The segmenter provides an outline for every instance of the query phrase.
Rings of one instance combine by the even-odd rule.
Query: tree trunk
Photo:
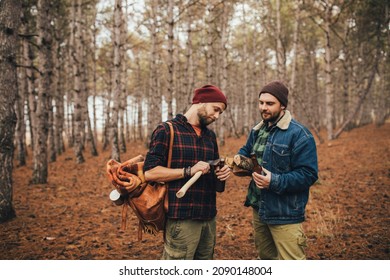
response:
[[[107,149],[110,143],[109,144],[110,130],[110,124],[111,122],[110,117],[111,113],[112,93],[112,72],[110,69],[109,74],[109,81],[107,85],[107,89],[105,90],[106,94],[105,98],[102,100],[107,102],[103,102],[103,115],[105,115],[103,127],[103,132],[102,139],[103,147],[102,145],[103,151]]]
[[[149,146],[150,139],[155,126],[161,121],[161,105],[162,101],[158,85],[159,83],[158,67],[159,56],[157,48],[158,44],[157,40],[158,38],[158,33],[157,10],[157,3],[153,0],[151,4],[152,19],[151,28],[151,50],[150,73],[149,83],[148,102],[147,135],[145,146]]]
[[[0,1],[0,94],[0,183],[0,223],[15,217],[15,211],[12,204],[13,196],[13,184],[12,180],[14,147],[13,143],[16,123],[17,119],[14,109],[14,105],[18,90],[17,83],[16,56],[16,51],[18,28],[20,21],[21,1],[9,0]]]
[[[142,73],[138,51],[133,54],[135,55],[136,69],[136,89],[134,98],[135,100],[135,108],[136,116],[134,116],[135,122],[135,133],[134,137],[136,140],[138,139],[142,141],[143,139],[143,134],[144,136],[142,129],[143,128],[142,121],[143,114],[142,105],[142,91],[144,87],[142,86],[141,71]]]
[[[57,157],[55,146],[54,129],[54,114],[52,104],[52,98],[51,95],[48,99],[48,141],[48,162],[55,162]],[[53,88],[52,88],[50,92],[54,94]]]
[[[17,122],[15,134],[15,140],[17,155],[16,157],[19,162],[18,166],[26,166],[26,151],[27,151],[25,139],[26,133],[26,127],[24,117],[24,107],[26,94],[28,86],[27,81],[27,76],[25,68],[18,68],[19,80],[18,89],[15,106],[17,118]],[[23,44],[19,49],[20,53],[23,54]],[[24,64],[24,57],[22,56],[20,60],[22,65]],[[25,28],[21,29],[25,32]]]
[[[49,121],[49,101],[52,79],[52,59],[51,55],[52,40],[50,26],[50,15],[51,7],[48,0],[38,0],[38,18],[37,22],[38,30],[38,45],[40,48],[38,57],[39,59],[40,73],[38,87],[38,96],[36,114],[36,121],[34,135],[33,160],[34,162],[32,184],[43,184],[47,183],[48,171],[48,148],[47,143],[49,127],[48,119]]]
[[[89,116],[88,99],[90,95],[89,70],[88,64],[88,56],[94,56],[94,52],[92,52],[88,49],[82,47],[82,53],[83,53],[81,61],[82,62],[81,66],[82,72],[81,70],[82,82],[82,110],[83,118],[82,116],[83,124],[82,129],[85,135],[86,142],[89,147],[92,156],[98,156],[94,134],[92,129],[91,120]],[[84,46],[88,45],[92,45],[91,40],[92,39],[88,37],[90,33],[86,32],[82,32],[81,41],[81,45]],[[84,29],[89,24],[84,22],[83,27]]]
[[[26,92],[23,93],[26,101],[26,110],[27,110],[26,114],[29,121],[30,143],[31,146],[34,147],[34,131],[33,126],[36,121],[35,118],[36,104],[34,96],[34,91],[35,77],[34,73],[32,69],[34,57],[34,54],[27,40],[23,40],[22,44],[23,46],[23,57],[24,65],[26,65],[26,71],[27,87]]]
[[[228,76],[227,78],[228,67],[228,63],[227,59],[228,55],[228,52],[226,47],[228,43],[228,22],[231,8],[228,3],[224,3],[222,12],[221,29],[221,40],[219,45],[220,49],[218,53],[220,54],[220,69],[221,67],[220,76],[220,87],[223,93],[227,94]],[[223,114],[220,118],[219,123],[220,121],[218,136],[220,146],[225,146],[226,128],[226,124],[228,120],[227,115]]]
[[[174,98],[174,91],[175,93],[174,86],[174,49],[173,45],[174,41],[174,17],[173,12],[174,4],[174,0],[169,0],[168,3],[168,12],[167,10],[168,16],[168,59],[168,89],[166,101],[167,101],[168,109],[168,119],[171,119],[173,116],[173,106],[172,102]]]
[[[93,23],[91,30],[92,44],[93,49],[92,56],[92,94],[93,98],[92,105],[92,113],[93,117],[92,121],[93,125],[93,134],[96,144],[98,141],[98,135],[97,122],[96,107],[97,85],[97,60],[96,56],[97,50],[97,38],[98,30],[96,18],[97,18],[97,9],[96,4],[93,8],[93,16],[95,20]]]
[[[243,85],[244,103],[243,120],[244,120],[242,129],[241,133],[244,135],[248,134],[250,130],[251,109],[253,101],[252,99],[252,95],[249,88],[249,84],[250,68],[249,64],[252,63],[249,59],[248,50],[248,46],[249,42],[248,37],[249,36],[246,30],[246,16],[245,5],[243,5],[243,20],[244,24],[243,26],[244,30],[243,34],[244,38],[243,53],[244,62]]]
[[[87,126],[87,141],[89,142],[91,155],[94,156],[98,156],[98,152],[97,150],[94,136],[91,124],[91,121],[89,117],[89,113],[87,110],[86,118],[87,118],[86,122]]]
[[[128,49],[127,42],[127,17],[121,8],[121,11],[120,41],[121,42],[119,50],[120,50],[121,63],[120,67],[121,75],[120,74],[121,80],[120,82],[121,86],[121,91],[119,107],[119,140],[120,152],[124,154],[127,150],[126,143],[126,138],[127,124],[126,120],[127,112],[126,110],[127,106],[127,90],[126,81],[128,80],[127,61],[127,47]],[[127,4],[126,9],[127,11]]]
[[[58,68],[57,72],[58,74],[57,87],[57,91],[55,95],[55,107],[56,109],[54,121],[55,131],[55,143],[56,151],[57,155],[61,155],[65,150],[65,148],[63,136],[65,116],[64,115],[64,97],[61,93],[65,91],[65,81],[62,80],[65,79],[65,73],[61,67],[59,62],[57,66]]]
[[[294,114],[295,98],[295,94],[297,86],[297,68],[299,41],[300,19],[300,10],[298,6],[298,4],[296,4],[295,11],[295,21],[294,25],[293,42],[293,53],[291,71],[291,79],[290,84],[289,95],[288,100],[289,98],[288,106],[291,113]]]
[[[184,113],[188,109],[188,105],[191,104],[193,92],[195,86],[194,77],[194,65],[192,35],[192,26],[191,28],[192,20],[192,14],[190,11],[188,14],[188,20],[186,24],[187,28],[186,32],[187,34],[186,49],[186,56],[184,80],[183,83],[184,83],[183,88],[184,94],[183,103],[181,103],[182,107],[179,105],[179,111],[182,108]]]
[[[57,154],[55,142],[56,142],[55,137],[55,113],[53,109],[53,103],[58,93],[57,89],[58,83],[58,61],[57,50],[59,46],[58,38],[55,33],[56,31],[54,25],[53,32],[54,34],[52,42],[52,47],[50,48],[50,52],[52,63],[52,67],[50,89],[48,99],[48,115],[49,113],[48,126],[49,130],[48,137],[48,162],[55,162],[57,158]]]
[[[57,156],[62,153],[61,139],[62,131],[62,126],[63,116],[60,115],[63,114],[63,108],[59,107],[63,105],[63,97],[61,89],[60,75],[61,71],[60,58],[60,44],[59,40],[60,36],[59,26],[55,26],[55,38],[53,46],[52,54],[53,60],[53,70],[52,93],[52,98],[53,102],[55,109],[55,111],[52,107],[52,121],[51,119],[53,130],[53,148],[50,152],[50,157],[51,161],[55,161]],[[61,122],[58,120],[61,119]],[[58,10],[55,11],[58,12]]]
[[[334,113],[333,108],[333,100],[332,77],[332,62],[331,57],[332,49],[330,41],[331,29],[330,24],[331,26],[331,18],[332,6],[327,5],[325,13],[324,31],[326,40],[325,51],[325,97],[326,123],[328,140],[334,139],[333,130],[333,123],[334,119],[333,117]]]
[[[213,66],[212,68],[213,62],[213,34],[212,30],[213,16],[213,4],[209,1],[207,2],[206,11],[206,63],[206,79],[207,83],[213,83]]]
[[[121,15],[121,9],[122,9],[120,0],[115,0],[114,15],[114,28],[113,32],[114,54],[113,80],[113,96],[112,100],[113,102],[112,115],[110,123],[110,130],[111,154],[111,158],[117,161],[120,161],[119,136],[118,130],[119,112],[119,105],[121,94],[121,59],[120,55],[121,37],[120,35],[121,31],[122,18]]]
[[[284,47],[282,43],[282,29],[281,25],[280,4],[280,0],[276,0],[276,38],[277,42],[276,51],[277,65],[277,69],[278,79],[285,80],[286,80],[286,66],[285,51]]]
[[[83,96],[84,92],[82,90],[82,63],[83,57],[82,34],[81,26],[82,15],[81,0],[77,0],[77,5],[74,1],[74,7],[76,15],[75,20],[74,28],[73,33],[74,31],[75,46],[73,56],[75,59],[73,66],[74,90],[74,96],[73,100],[74,104],[74,120],[75,124],[74,139],[74,153],[76,158],[76,162],[79,164],[85,161],[83,154],[84,145],[83,144],[84,121],[83,118]]]

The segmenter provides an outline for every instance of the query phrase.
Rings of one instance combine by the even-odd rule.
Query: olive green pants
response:
[[[305,251],[306,243],[306,237],[302,228],[302,223],[293,224],[273,225],[263,223],[260,219],[257,210],[253,209],[253,224],[255,241],[255,245],[260,259],[267,260],[302,260],[306,259]]]
[[[164,249],[162,260],[177,260],[181,259],[186,260],[213,260],[214,250],[216,239],[216,221],[215,217],[213,219],[205,221],[193,220],[178,220],[168,219],[166,225]]]

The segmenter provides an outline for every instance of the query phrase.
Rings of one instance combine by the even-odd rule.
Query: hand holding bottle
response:
[[[251,158],[253,165],[253,170],[252,177],[257,187],[261,189],[268,189],[271,179],[271,173],[260,165],[259,164],[255,153],[251,153]]]
[[[231,171],[228,165],[225,164],[225,159],[221,158],[218,164],[215,169],[216,183],[216,191],[219,192],[223,192],[225,189],[225,182],[230,175],[231,173]]]

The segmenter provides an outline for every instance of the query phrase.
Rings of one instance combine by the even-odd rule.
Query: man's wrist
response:
[[[185,168],[184,173],[184,178],[190,178],[191,176],[191,166],[189,166]]]

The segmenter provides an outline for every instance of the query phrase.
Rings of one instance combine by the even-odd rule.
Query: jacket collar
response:
[[[278,122],[276,125],[279,129],[283,130],[287,130],[292,119],[291,113],[287,110],[285,110],[285,114],[283,116]],[[255,130],[259,130],[262,126],[264,123],[264,121],[262,121],[256,125],[253,129]]]

